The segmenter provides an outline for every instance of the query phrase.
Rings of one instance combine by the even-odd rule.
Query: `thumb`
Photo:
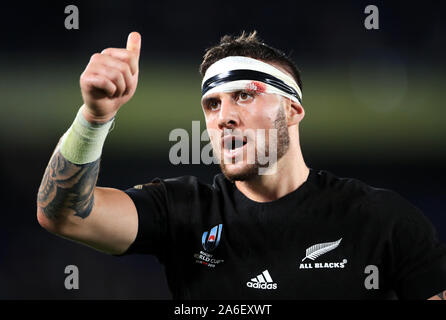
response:
[[[137,53],[138,57],[139,57],[140,50],[141,46],[141,35],[137,32],[131,32],[128,37],[126,47],[127,50]]]

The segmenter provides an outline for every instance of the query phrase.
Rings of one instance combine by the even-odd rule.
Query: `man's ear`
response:
[[[294,125],[299,123],[304,117],[305,115],[305,111],[303,107],[300,103],[287,98],[286,109],[287,118],[288,126]]]

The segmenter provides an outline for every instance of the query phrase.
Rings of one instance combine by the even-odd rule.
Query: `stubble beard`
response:
[[[257,147],[256,148],[255,162],[252,164],[246,164],[242,169],[235,172],[231,172],[227,169],[227,165],[222,161],[220,161],[220,165],[222,172],[228,180],[233,182],[238,181],[248,181],[256,179],[259,175],[259,170],[262,168],[266,168],[274,164],[273,162],[269,161],[265,164],[260,164],[258,160]],[[275,163],[279,160],[285,155],[289,148],[289,136],[288,129],[285,112],[283,107],[281,107],[278,112],[275,119],[273,128],[277,130],[277,156],[275,159]],[[269,142],[265,144],[265,156],[269,158]]]

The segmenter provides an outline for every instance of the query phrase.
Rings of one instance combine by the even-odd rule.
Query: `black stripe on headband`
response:
[[[242,80],[248,80],[259,81],[268,84],[289,94],[297,98],[301,104],[301,100],[296,90],[287,84],[283,81],[269,74],[263,72],[251,70],[241,69],[239,70],[232,70],[227,72],[221,73],[210,78],[204,82],[202,89],[202,96],[206,94],[210,90],[222,84],[233,81]]]

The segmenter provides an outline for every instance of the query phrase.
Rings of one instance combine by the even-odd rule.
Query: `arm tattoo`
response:
[[[82,218],[88,217],[92,210],[94,202],[94,190],[98,176],[100,159],[91,163],[80,165],[74,164],[65,159],[59,151],[56,151],[47,167],[39,189],[37,203],[47,218],[55,220],[64,215],[73,214]]]

